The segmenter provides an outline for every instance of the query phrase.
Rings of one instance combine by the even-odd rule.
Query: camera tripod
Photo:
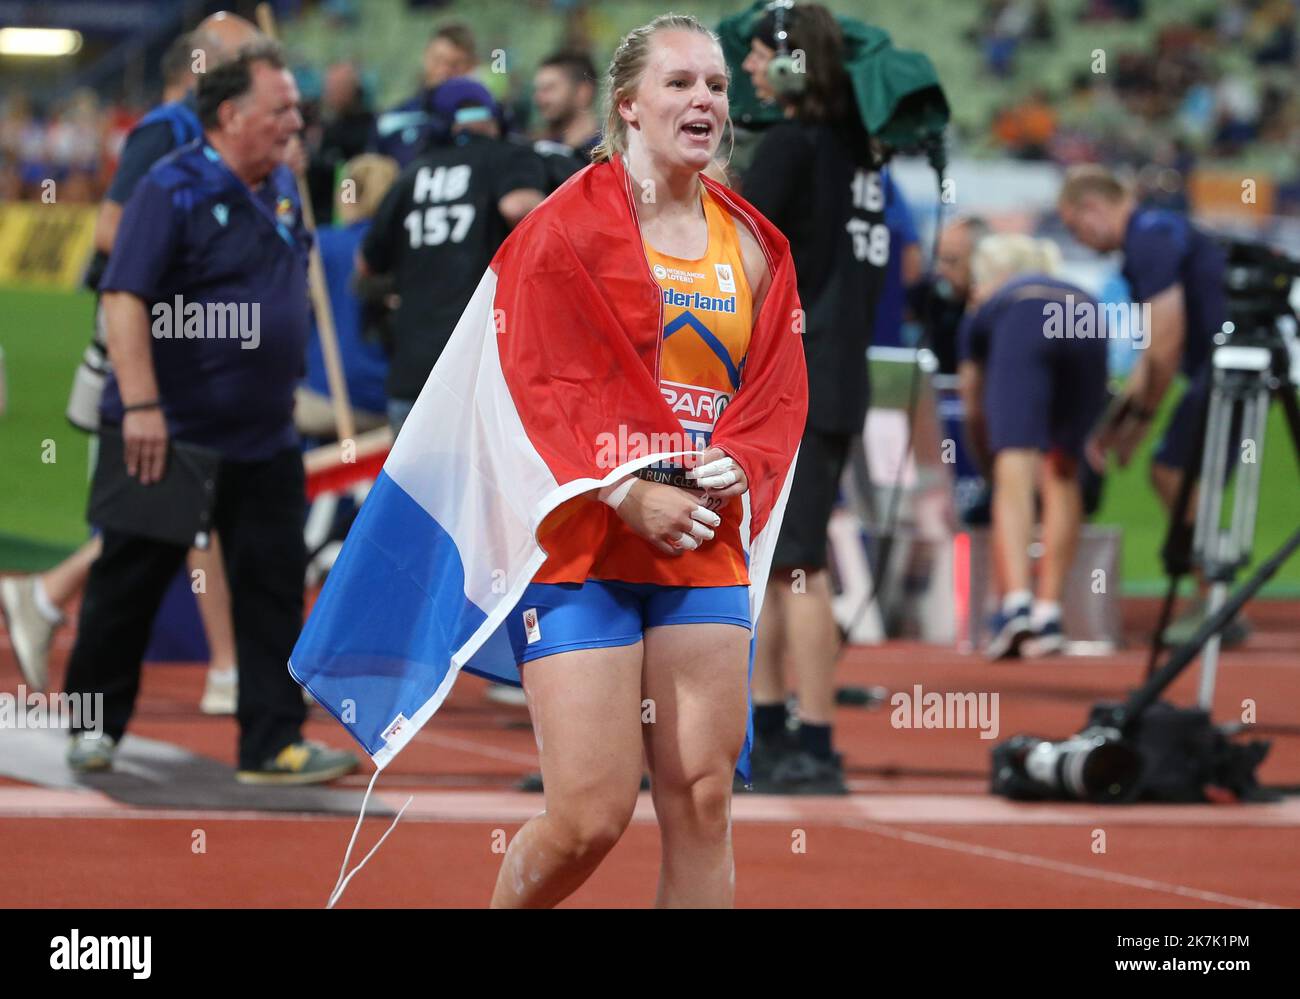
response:
[[[1201,419],[1198,451],[1184,471],[1162,553],[1170,583],[1153,639],[1146,677],[1150,681],[1164,644],[1163,639],[1182,576],[1198,565],[1210,588],[1206,620],[1193,640],[1179,649],[1161,672],[1165,687],[1194,657],[1203,644],[1198,706],[1211,711],[1222,633],[1244,604],[1300,544],[1299,530],[1229,599],[1229,590],[1241,569],[1250,561],[1256,523],[1267,418],[1271,400],[1280,401],[1287,422],[1296,459],[1300,463],[1300,405],[1289,373],[1289,354],[1274,321],[1235,335],[1232,323],[1225,324],[1212,357],[1211,387]],[[1224,523],[1226,494],[1234,463],[1240,466],[1228,520]],[[1200,485],[1194,529],[1186,520],[1193,492]]]

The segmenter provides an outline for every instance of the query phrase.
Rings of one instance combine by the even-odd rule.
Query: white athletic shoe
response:
[[[38,576],[12,576],[0,579],[0,609],[5,619],[14,651],[24,680],[28,687],[44,691],[48,683],[49,651],[53,634],[58,625],[50,622],[41,614],[36,604],[35,587]]]
[[[69,768],[76,773],[104,772],[111,769],[118,745],[111,736],[102,734],[97,738],[93,738],[85,731],[74,734],[69,743],[66,758]]]
[[[232,715],[236,714],[238,691],[238,668],[215,669],[211,668],[207,672],[204,691],[199,706],[202,713],[210,715]]]

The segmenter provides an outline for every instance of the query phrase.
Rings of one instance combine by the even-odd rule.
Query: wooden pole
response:
[[[323,354],[339,442],[355,439],[355,424],[348,394],[324,272],[317,242],[314,238],[309,255],[308,283]],[[308,230],[315,236],[316,226],[305,176],[296,177],[303,219]],[[269,38],[276,40],[278,35],[273,11],[267,2],[257,4],[256,15],[261,30]]]

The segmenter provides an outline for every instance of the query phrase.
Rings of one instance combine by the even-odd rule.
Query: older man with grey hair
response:
[[[215,497],[210,519],[221,534],[241,673],[238,693],[239,781],[260,784],[306,784],[332,779],[356,768],[356,757],[302,740],[305,706],[286,664],[303,619],[305,476],[293,422],[293,395],[302,367],[309,326],[306,265],[310,236],[302,225],[295,180],[283,161],[288,146],[302,126],[297,89],[278,46],[266,41],[246,45],[235,58],[201,76],[197,104],[204,135],[156,164],[138,184],[123,213],[117,245],[101,284],[112,373],[101,408],[102,425],[121,434],[126,474],[146,485],[163,482],[175,458],[174,442],[205,448],[216,456]],[[167,585],[184,561],[187,546],[135,527],[104,525],[102,553],[91,568],[67,679],[68,694],[103,697],[104,733],[75,731],[68,755],[73,770],[107,770],[133,710],[148,631]],[[159,329],[169,310],[184,311],[184,337]],[[212,319],[231,305],[239,318],[237,335]],[[123,473],[101,460],[95,480]],[[174,333],[183,320],[173,313],[169,319]]]

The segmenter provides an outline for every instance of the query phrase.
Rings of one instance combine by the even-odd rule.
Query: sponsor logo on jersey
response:
[[[693,284],[697,279],[702,280],[706,277],[706,273],[687,271],[655,263],[652,268],[655,278],[660,281],[670,280],[686,284]]]
[[[735,314],[737,310],[736,298],[735,294],[727,296],[711,296],[696,292],[683,292],[670,288],[663,288],[663,300],[665,305],[685,308],[695,311]]]
[[[723,292],[736,293],[736,289],[733,271],[731,265],[727,263],[716,263],[715,268],[719,290]]]
[[[661,380],[660,388],[667,404],[686,429],[711,429],[730,401],[731,394],[715,389]]]

